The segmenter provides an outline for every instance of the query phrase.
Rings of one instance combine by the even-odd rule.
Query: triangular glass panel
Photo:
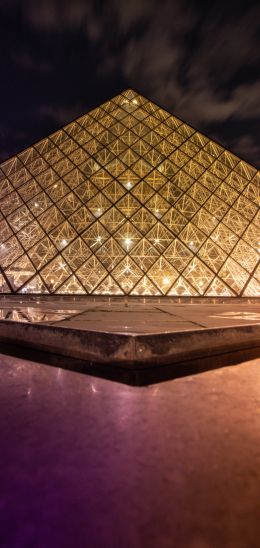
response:
[[[79,282],[75,275],[73,275],[60,287],[59,292],[59,293],[64,294],[81,294],[85,292],[83,287]]]
[[[164,295],[167,294],[170,288],[179,275],[175,268],[163,257],[160,257],[149,270],[148,273],[149,278],[152,280]]]
[[[158,296],[162,294],[159,290],[151,281],[147,276],[144,276],[141,280],[134,288],[131,292],[131,295],[140,295],[144,296],[153,295]]]
[[[123,291],[111,276],[109,274],[93,292],[94,294],[101,295],[123,295],[124,293]]]

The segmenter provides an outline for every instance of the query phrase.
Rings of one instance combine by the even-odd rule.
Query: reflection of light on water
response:
[[[225,319],[236,320],[240,319],[246,321],[260,321],[260,314],[259,314],[255,312],[249,312],[240,311],[236,312],[227,312],[212,316],[208,316],[214,318],[220,318]]]

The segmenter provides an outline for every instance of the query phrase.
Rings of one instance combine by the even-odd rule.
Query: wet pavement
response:
[[[10,298],[0,298],[0,319],[4,320],[33,323],[54,324],[58,326],[89,331],[137,334],[180,332],[192,330],[198,330],[211,328],[258,324],[260,320],[260,300],[255,299],[251,302],[243,299],[226,299],[223,303],[217,300],[203,299],[180,303],[170,299],[133,299],[129,298],[115,299],[73,299],[65,296],[61,298],[51,297],[43,299],[25,299],[18,296]]]
[[[260,366],[259,360],[145,387],[132,387],[29,361],[0,355],[1,378],[0,389],[0,418],[1,464],[0,470],[1,544],[4,548],[116,548],[258,548],[260,535]]]

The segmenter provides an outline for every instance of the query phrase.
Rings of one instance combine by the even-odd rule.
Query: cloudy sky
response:
[[[206,2],[175,0],[0,0],[0,160],[6,158],[45,136],[124,89],[132,87],[224,145],[254,165],[260,168],[260,3],[247,1]]]

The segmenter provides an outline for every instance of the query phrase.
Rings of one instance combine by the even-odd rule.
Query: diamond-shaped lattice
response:
[[[260,175],[256,169],[180,120],[132,90],[128,90],[0,165],[0,288],[3,293],[13,292],[74,294],[140,295],[237,296],[257,296],[260,292],[259,258],[260,244],[259,217],[260,193]]]

